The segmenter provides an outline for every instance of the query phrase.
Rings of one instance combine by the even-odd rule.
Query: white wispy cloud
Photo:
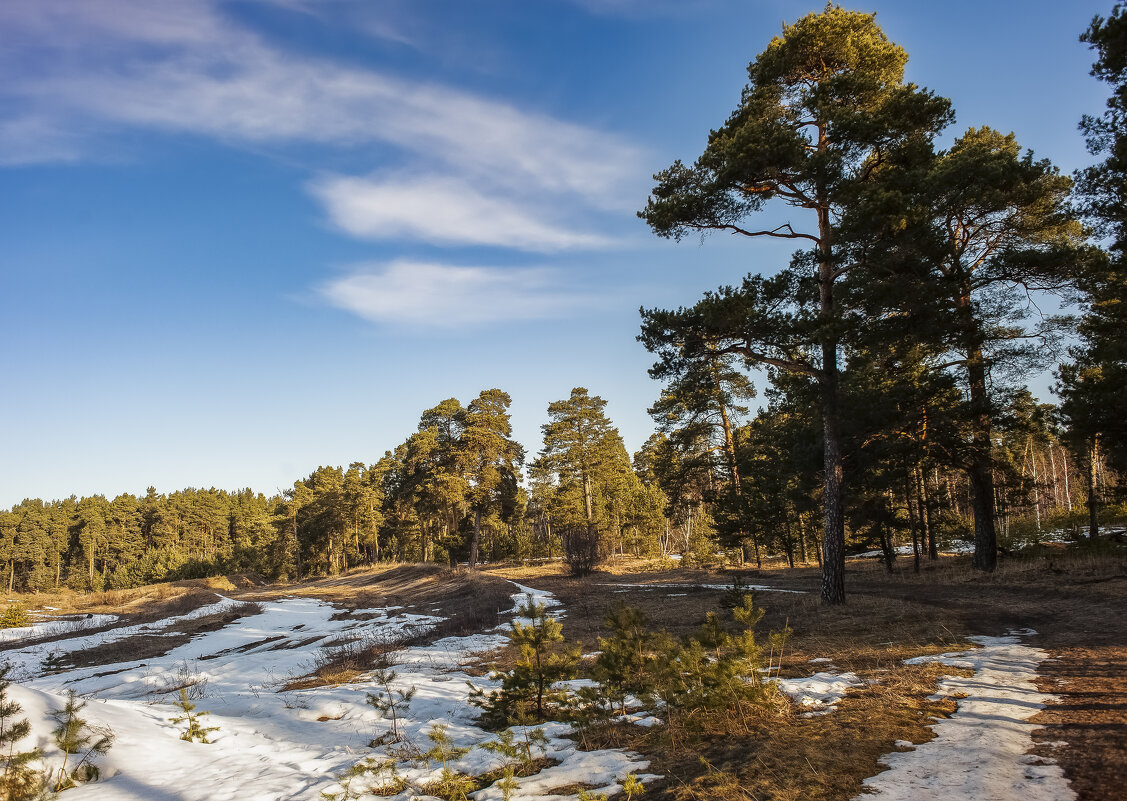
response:
[[[457,266],[425,262],[400,260],[385,264],[356,264],[345,274],[321,286],[318,292],[328,303],[374,322],[438,328],[445,328],[561,317],[597,305],[598,300],[565,289],[556,271],[545,268],[514,268]]]
[[[10,0],[0,4],[0,26],[10,38],[24,43],[1,54],[6,73],[19,75],[0,92],[21,99],[65,130],[84,118],[255,142],[309,142],[342,145],[376,142],[390,144],[465,173],[575,196],[598,208],[622,202],[621,187],[638,173],[639,150],[620,137],[469,92],[284,51],[222,16],[222,3],[197,0],[157,3],[128,0]],[[65,52],[66,58],[45,57]]]
[[[323,204],[332,223],[352,236],[375,239],[412,238],[440,244],[463,244],[497,246],[541,252],[580,248],[599,248],[611,244],[607,238],[571,230],[548,221],[548,213],[530,210],[528,205],[498,194],[492,195],[481,192],[468,181],[450,176],[423,175],[382,178],[362,178],[343,176],[326,177],[311,183],[310,190]]]
[[[423,241],[436,244],[507,247],[540,252],[608,246],[610,239],[584,230],[579,221],[603,219],[608,209],[625,216],[644,193],[636,182],[645,175],[638,148],[622,137],[475,93],[286,49],[228,15],[225,0],[81,0],[6,0],[0,3],[0,28],[5,40],[0,50],[0,105],[8,121],[0,125],[0,165],[79,159],[101,151],[105,138],[121,130],[153,130],[199,135],[238,145],[321,145],[365,160],[379,144],[385,166],[394,157],[395,177],[370,178],[373,162],[360,165],[356,175],[331,175],[308,185],[334,226],[353,237]],[[306,0],[261,0],[301,14],[320,9]]]

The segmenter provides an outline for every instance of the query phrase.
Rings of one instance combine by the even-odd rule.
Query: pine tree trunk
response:
[[[475,569],[478,560],[479,554],[481,523],[481,508],[475,509],[474,524],[469,560],[469,569]]]
[[[824,445],[824,533],[821,596],[823,604],[845,604],[844,573],[844,528],[842,446],[838,402],[838,341],[833,335],[825,335],[821,341],[822,361],[820,384]],[[817,208],[819,230],[818,275],[820,299],[820,316],[823,326],[831,327],[834,318],[832,236],[828,203]]]
[[[1067,455],[1067,451],[1062,454],[1062,470],[1065,496],[1067,508],[1070,513],[1072,510],[1072,505],[1070,488],[1069,483],[1069,464]]]
[[[920,571],[920,544],[918,522],[915,506],[913,502],[910,477],[906,477],[904,481],[905,501],[909,519],[909,527],[912,541],[913,553],[913,570],[917,575]]]
[[[1098,537],[1098,493],[1097,489],[1098,451],[1099,443],[1098,434],[1092,436],[1087,459],[1087,468],[1085,472],[1088,493],[1089,529],[1089,540],[1095,542]]]
[[[938,560],[938,553],[936,532],[933,517],[934,500],[928,488],[927,480],[923,470],[919,470],[919,484],[923,505],[923,513],[926,536],[928,555],[930,561]]]
[[[968,386],[973,429],[973,439],[968,468],[970,482],[975,533],[975,550],[972,563],[975,568],[990,573],[996,568],[997,551],[992,454],[992,421],[988,401],[983,337],[973,311],[969,282],[965,282],[956,302],[963,330],[963,343],[968,375]]]
[[[789,567],[794,569],[794,545],[792,535],[789,514],[784,516],[784,539],[785,551],[788,561]]]
[[[583,479],[583,483],[586,517],[586,522],[588,542],[593,542],[595,536],[593,514],[591,481],[589,476],[584,472]]]

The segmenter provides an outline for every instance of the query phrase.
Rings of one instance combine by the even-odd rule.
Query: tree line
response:
[[[605,400],[576,387],[568,398],[549,405],[542,452],[526,465],[524,448],[512,438],[507,392],[490,388],[465,405],[452,397],[422,412],[417,430],[372,465],[356,461],[346,468],[322,466],[273,497],[249,490],[187,489],[163,495],[150,487],[145,495],[121,494],[111,500],[102,495],[51,501],[28,499],[0,514],[0,557],[9,591],[42,591],[64,586],[79,590],[119,589],[160,581],[251,571],[273,580],[295,580],[388,560],[463,562],[473,567],[483,559],[569,556],[586,569],[609,553],[648,555],[677,548],[664,515],[665,497],[652,479],[636,472],[619,434],[605,414]]]

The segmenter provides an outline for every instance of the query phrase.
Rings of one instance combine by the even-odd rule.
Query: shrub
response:
[[[647,619],[640,609],[619,604],[607,611],[604,621],[610,630],[610,637],[599,639],[600,653],[595,662],[594,676],[602,688],[601,696],[625,713],[626,698],[631,695],[644,703],[653,699],[657,676],[656,655],[668,651],[671,645],[668,635],[649,632]]]
[[[218,731],[220,727],[203,727],[200,723],[200,718],[211,713],[207,711],[195,712],[197,706],[189,700],[187,687],[181,687],[179,693],[179,700],[175,705],[183,711],[183,715],[172,718],[170,722],[176,725],[187,721],[188,727],[179,739],[189,742],[211,743],[207,736],[212,732]]]
[[[469,701],[484,710],[483,719],[486,724],[498,727],[530,720],[546,720],[549,712],[562,706],[567,700],[566,692],[552,688],[555,683],[575,677],[579,660],[580,646],[560,647],[563,641],[562,628],[558,620],[546,613],[545,606],[528,596],[525,604],[518,610],[521,617],[530,621],[526,626],[519,618],[513,620],[508,636],[513,644],[520,648],[520,656],[512,670],[507,672],[494,671],[490,677],[503,683],[500,690],[486,692],[474,688]]]
[[[599,640],[601,652],[595,663],[594,674],[601,687],[594,697],[608,699],[625,713],[627,696],[634,696],[646,709],[664,714],[670,725],[693,724],[698,713],[721,711],[745,716],[753,708],[770,708],[779,698],[775,685],[765,681],[762,654],[754,630],[764,613],[748,592],[732,611],[736,628],[730,632],[715,612],[709,612],[697,634],[678,641],[665,632],[650,632],[645,616],[637,609],[623,606],[612,608],[605,620],[611,635]],[[771,658],[782,651],[790,629],[769,635]]]
[[[399,742],[401,738],[398,728],[398,716],[400,712],[405,712],[416,691],[414,685],[406,690],[392,689],[392,684],[398,676],[394,671],[386,669],[377,669],[373,675],[378,686],[375,693],[367,693],[365,701],[383,715],[390,713],[392,725],[392,742]],[[373,747],[385,744],[378,739],[372,741]]]
[[[22,603],[16,602],[8,605],[0,617],[0,629],[18,628],[31,626],[33,622],[28,613],[25,606]]]
[[[563,529],[561,535],[565,558],[573,576],[583,576],[592,572],[602,561],[599,531],[593,526],[571,526]]]
[[[336,778],[342,786],[341,791],[323,791],[320,796],[327,801],[342,801],[361,798],[367,795],[395,795],[406,789],[407,783],[398,773],[395,760],[381,760],[370,757],[353,765]],[[369,780],[366,786],[357,788],[353,784],[366,776]]]

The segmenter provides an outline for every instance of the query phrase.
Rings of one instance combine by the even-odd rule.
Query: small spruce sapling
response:
[[[10,664],[0,665],[0,767],[0,797],[9,801],[29,801],[43,797],[47,786],[47,779],[42,772],[31,767],[32,763],[42,758],[42,753],[38,748],[25,751],[16,751],[16,744],[30,734],[30,724],[27,719],[17,717],[22,711],[22,706],[6,696],[11,683],[7,677],[12,668]]]
[[[336,778],[343,788],[339,791],[323,791],[320,797],[326,801],[344,801],[361,798],[367,795],[396,795],[408,787],[406,780],[398,774],[395,760],[381,760],[369,757],[353,765]],[[362,788],[354,788],[354,783],[363,778],[369,778],[367,785]]]
[[[739,574],[736,574],[733,579],[732,585],[724,590],[720,601],[720,605],[725,608],[732,609],[743,606],[746,598],[750,596],[754,601],[754,593],[744,582]]]
[[[456,747],[447,732],[447,726],[443,724],[434,724],[427,735],[433,745],[422,757],[427,760],[440,762],[442,766],[440,777],[425,788],[428,794],[437,796],[448,801],[466,801],[467,794],[477,788],[474,781],[469,777],[449,768],[449,763],[457,760],[469,753],[470,748]]]
[[[534,763],[537,757],[533,753],[534,749],[538,749],[542,757],[547,751],[548,739],[542,728],[522,727],[522,740],[517,740],[516,732],[512,728],[506,729],[498,734],[498,739],[481,744],[481,748],[519,762],[522,776],[530,775],[533,771]]]
[[[655,673],[654,656],[659,647],[660,636],[648,631],[648,620],[640,609],[623,605],[616,605],[605,614],[604,622],[611,632],[609,637],[599,639],[600,653],[595,662],[594,675],[605,698],[615,705],[625,714],[627,697],[632,695],[645,705],[651,700],[655,690]]]
[[[112,745],[114,735],[107,729],[91,726],[78,714],[86,707],[86,702],[79,699],[75,691],[69,690],[64,707],[50,713],[57,725],[53,731],[54,741],[63,754],[63,761],[58,770],[55,793],[74,787],[79,783],[96,780],[101,774],[94,760],[95,756],[104,755]],[[74,766],[69,771],[66,765],[72,756],[78,759]]]
[[[560,647],[563,640],[562,627],[558,620],[547,614],[544,604],[537,602],[529,595],[524,605],[518,610],[519,618],[512,621],[508,639],[520,648],[520,656],[512,670],[507,672],[494,672],[491,677],[502,682],[501,689],[488,693],[472,686],[470,702],[484,710],[483,718],[488,725],[501,726],[523,720],[530,716],[540,721],[546,720],[550,710],[566,702],[567,692],[552,689],[555,683],[575,677],[579,660],[580,646]],[[520,618],[528,620],[528,624],[523,623]]]
[[[187,688],[180,688],[179,701],[174,704],[185,713],[171,719],[170,722],[176,725],[186,721],[189,725],[179,739],[189,742],[211,743],[207,736],[212,732],[218,731],[220,727],[205,727],[201,725],[200,718],[211,713],[207,711],[195,712],[197,706],[189,700]]]
[[[8,605],[0,616],[0,629],[28,627],[33,624],[25,606],[21,603],[15,602]]]
[[[400,742],[402,738],[398,729],[398,722],[399,714],[406,712],[417,688],[413,686],[406,690],[393,689],[391,685],[398,676],[394,671],[385,669],[377,669],[373,675],[375,681],[378,686],[375,692],[366,694],[366,702],[373,707],[383,715],[390,714],[392,727],[390,740],[386,740],[386,734],[371,741],[370,746],[375,747],[392,742]]]
[[[65,669],[67,662],[65,652],[57,649],[48,652],[41,660],[41,668],[44,673],[50,673]]]
[[[510,765],[505,768],[503,777],[493,785],[502,792],[502,801],[511,801],[513,793],[519,788],[519,784],[516,779],[513,766]]]
[[[468,793],[477,788],[471,778],[449,768],[449,763],[457,760],[469,752],[470,748],[456,747],[447,732],[447,726],[443,724],[434,724],[427,735],[433,746],[421,756],[425,761],[436,761],[442,764],[440,777],[426,786],[426,793],[451,801],[465,801]]]

